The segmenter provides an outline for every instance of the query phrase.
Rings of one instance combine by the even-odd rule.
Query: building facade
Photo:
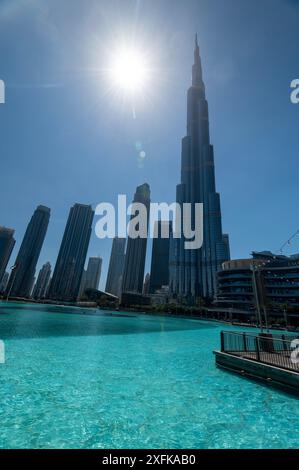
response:
[[[105,290],[109,293],[119,297],[121,293],[121,289],[123,272],[124,266],[125,256],[126,238],[121,238],[115,237],[113,240],[112,247],[109,264]]]
[[[169,286],[169,256],[170,240],[172,237],[172,221],[162,221],[160,220],[155,222],[155,231],[158,236],[153,239],[152,254],[151,264],[149,293],[153,294],[164,286]],[[166,235],[168,232],[168,237],[163,237],[164,229]]]
[[[91,235],[94,212],[90,205],[79,204],[75,204],[70,210],[69,216],[67,222],[59,252],[49,289],[49,298],[54,300],[71,301],[76,301],[79,294],[80,285],[88,248]]]
[[[15,244],[14,234],[14,230],[9,228],[3,227],[0,226],[0,283],[4,274],[10,257]]]
[[[187,93],[187,134],[182,141],[181,164],[181,182],[177,187],[177,202],[182,208],[184,203],[191,203],[192,207],[191,218],[192,227],[194,227],[195,213],[195,203],[203,203],[203,246],[198,249],[184,249],[185,237],[175,240],[174,247],[175,253],[173,257],[171,270],[172,276],[170,283],[171,292],[179,298],[188,298],[190,303],[194,303],[198,297],[214,297],[216,290],[216,274],[223,262],[229,259],[228,236],[223,239],[220,202],[220,195],[216,192],[215,183],[214,154],[213,147],[210,142],[208,105],[205,94],[205,87],[202,76],[202,70],[197,35],[195,40],[194,61],[192,72],[192,84]]]
[[[299,318],[299,255],[287,256],[274,254],[268,251],[262,252],[252,252],[252,259],[243,259],[224,262],[222,269],[217,273],[218,285],[218,291],[215,306],[221,311],[231,311],[234,316],[242,316],[247,317],[251,315],[255,315],[257,306],[257,298],[261,310],[266,309],[269,314],[275,316],[282,315],[284,310],[290,310],[292,314]]]
[[[143,295],[147,296],[149,294],[150,286],[150,275],[148,272],[145,276],[143,286]]]
[[[9,278],[9,273],[7,272],[6,271],[2,277],[2,280],[0,282],[0,294],[3,294],[6,290]]]
[[[100,257],[90,257],[88,263],[87,270],[83,273],[80,290],[81,295],[84,294],[85,289],[98,289],[101,275],[102,263],[102,258]]]
[[[42,267],[39,272],[33,291],[32,296],[35,299],[44,299],[46,296],[49,285],[50,278],[51,274],[51,264],[47,261]]]
[[[147,237],[141,237],[133,238],[129,233],[125,258],[122,288],[122,292],[142,293],[143,285],[145,262],[146,257]],[[133,203],[139,203],[143,204],[146,210],[146,227],[144,227],[147,233],[150,208],[150,187],[146,182],[145,184],[138,186],[135,193]],[[133,220],[134,216],[133,214],[130,220]]]
[[[47,206],[39,205],[35,211],[28,225],[22,242],[13,268],[9,280],[7,287],[7,295],[18,297],[29,297],[32,289],[36,267],[38,260],[48,227],[50,215],[50,210]]]

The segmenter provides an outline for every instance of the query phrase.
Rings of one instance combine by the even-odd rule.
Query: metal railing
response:
[[[299,372],[299,365],[298,361],[299,357],[299,344],[295,345],[292,341],[298,338],[298,336],[278,335],[266,333],[257,334],[231,331],[221,331],[221,351],[229,354],[248,359],[289,370]]]

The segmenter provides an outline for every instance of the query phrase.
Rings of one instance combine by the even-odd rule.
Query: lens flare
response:
[[[132,93],[134,94],[142,91],[147,83],[149,76],[149,70],[145,58],[141,52],[136,49],[123,48],[114,54],[109,71],[110,78],[113,86],[126,92]]]

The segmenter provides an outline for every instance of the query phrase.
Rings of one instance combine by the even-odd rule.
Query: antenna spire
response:
[[[192,68],[192,85],[195,86],[203,86],[202,77],[202,71],[200,55],[199,50],[198,39],[197,32],[195,35],[194,61],[194,64]]]

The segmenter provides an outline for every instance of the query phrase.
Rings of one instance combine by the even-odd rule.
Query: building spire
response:
[[[197,32],[195,35],[194,61],[194,63],[192,69],[192,86],[198,87],[202,87],[203,86],[202,73],[201,61],[200,56]]]
[[[200,61],[199,49],[197,33],[195,35],[195,39],[194,56],[194,64],[198,64]]]

